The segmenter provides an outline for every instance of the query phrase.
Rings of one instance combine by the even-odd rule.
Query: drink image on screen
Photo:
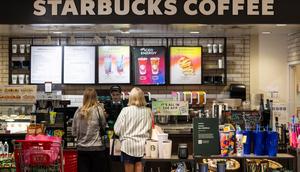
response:
[[[139,70],[140,75],[146,75],[147,71],[147,68],[146,70],[148,59],[147,58],[141,57],[142,58],[138,58],[138,62]]]
[[[151,64],[152,74],[157,75],[159,72],[159,68],[160,58],[158,57],[152,57],[151,59],[150,57]]]
[[[117,71],[118,73],[122,73],[124,70],[124,61],[123,54],[122,56],[118,56],[116,61]]]
[[[111,74],[112,63],[112,59],[110,55],[109,56],[104,58],[105,72],[105,74],[109,75],[110,74]]]

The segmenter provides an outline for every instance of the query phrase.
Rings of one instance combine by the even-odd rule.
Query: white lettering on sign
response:
[[[98,0],[98,15],[109,15],[112,13],[112,9],[111,5],[112,7],[112,2],[109,0]]]
[[[215,3],[211,0],[204,0],[200,2],[199,8],[200,12],[204,15],[211,15],[215,12],[216,8],[216,7]],[[209,10],[206,10],[205,6],[207,5],[209,6]]]
[[[158,15],[162,15],[162,13],[158,6],[160,4],[161,0],[148,0],[148,15],[154,15],[154,14]]]
[[[141,5],[145,5],[145,0],[137,0],[133,2],[132,6],[132,10],[134,14],[139,15],[145,15],[146,14],[145,10],[140,10],[137,8]]]
[[[186,14],[191,15],[197,15],[197,10],[196,9],[192,10],[191,7],[192,4],[196,5],[197,4],[197,0],[188,0],[190,1],[186,1],[186,3],[184,5],[184,10]]]
[[[239,15],[239,11],[245,9],[243,8],[244,0],[234,0],[233,3],[233,10],[232,14],[235,15]]]
[[[273,8],[274,0],[263,0],[262,5],[262,14],[265,15],[274,15],[274,14]]]
[[[83,15],[87,15],[87,14],[91,15],[95,15],[94,9],[95,7],[95,2],[92,0],[82,0],[81,5],[81,14]]]
[[[53,16],[59,15],[58,14],[58,5],[63,3],[62,2],[61,0],[48,0],[48,3],[47,4],[51,5],[51,10],[52,8],[51,13]]]
[[[42,16],[46,14],[46,10],[45,6],[46,2],[45,0],[36,0],[34,3],[34,9],[35,9],[33,13],[34,15],[38,16]]]
[[[115,13],[118,15],[127,15],[130,11],[130,4],[129,0],[115,0]],[[124,6],[123,7],[123,11],[121,8],[121,1],[123,1]]]
[[[166,10],[163,12],[167,15],[175,15],[177,12],[176,3],[178,2],[175,0],[166,0],[164,6],[165,4]]]
[[[259,15],[259,0],[250,0],[252,1],[249,0],[248,3],[248,15]]]
[[[218,9],[218,15],[224,15],[224,11],[227,10],[229,10],[229,0],[219,0]]]
[[[33,7],[34,9],[33,14],[36,16],[43,16],[47,15],[58,16],[75,16],[80,15],[84,16],[107,15],[116,15],[122,16],[132,14],[138,16],[146,15],[151,16],[157,16],[166,15],[168,16],[177,15],[178,11],[186,15],[193,16],[199,15],[200,16],[208,16],[215,15],[213,16],[233,15],[231,16],[246,15],[252,16],[254,15],[267,16],[274,15],[274,0],[186,0],[183,2],[183,6],[179,7],[176,0],[34,0]]]
[[[79,15],[78,12],[78,11],[75,4],[74,0],[66,0],[64,5],[63,8],[61,16],[62,14],[63,16],[69,14],[67,13],[71,13],[73,15]]]

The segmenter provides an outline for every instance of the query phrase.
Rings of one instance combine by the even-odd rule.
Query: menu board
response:
[[[62,80],[62,47],[60,46],[32,46],[31,49],[31,83],[36,84],[42,84],[46,82],[51,82],[55,84],[61,84]]]
[[[245,128],[251,129],[255,129],[256,125],[259,124],[260,124],[261,118],[261,116],[259,112],[257,111],[245,111],[247,110],[237,111],[233,110],[231,111],[224,111],[222,114],[222,118],[221,123],[224,124],[229,123],[234,125],[234,126],[238,125],[243,129],[247,129]]]
[[[27,103],[34,104],[36,103],[37,87],[36,85],[1,85],[0,88],[0,103],[12,103],[10,104],[19,103]]]
[[[202,78],[202,48],[200,47],[171,47],[170,50],[170,84],[201,84]]]
[[[161,85],[165,84],[165,56],[166,52],[165,47],[134,47],[132,52],[135,66],[135,84],[140,85]]]
[[[64,49],[64,83],[69,84],[94,84],[95,82],[95,47],[93,46],[65,46]]]
[[[189,115],[188,111],[189,107],[189,105],[187,101],[153,101],[152,104],[152,112],[156,115],[172,115],[176,116],[179,115]]]
[[[98,67],[99,71],[99,75],[98,82],[101,83],[122,83],[127,84],[125,83],[130,83],[130,47],[128,46],[100,46],[99,49],[99,55],[98,59],[99,65]]]

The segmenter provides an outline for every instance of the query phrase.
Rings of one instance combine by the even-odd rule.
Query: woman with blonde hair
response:
[[[106,127],[106,122],[103,107],[98,103],[97,99],[97,95],[95,89],[91,88],[87,88],[84,92],[83,101],[83,106],[79,108],[75,113],[72,126],[72,133],[77,139],[78,161],[78,172],[105,172],[106,166],[107,165],[105,153],[105,146],[101,138],[101,130]]]
[[[151,115],[151,110],[146,107],[146,101],[144,96],[144,92],[139,88],[133,88],[129,95],[129,100],[128,107],[123,108],[114,126],[114,130],[116,135],[120,136],[121,146],[121,160],[125,168],[125,172],[142,172],[142,166],[141,159],[144,155],[144,151],[145,145],[146,140],[150,138],[152,120]]]

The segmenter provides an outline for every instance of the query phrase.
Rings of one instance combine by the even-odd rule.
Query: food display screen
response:
[[[202,48],[200,47],[171,47],[170,50],[170,84],[201,84],[202,78]]]
[[[132,51],[133,58],[134,62],[135,78],[135,84],[140,85],[164,85],[165,83],[165,59],[166,51],[165,47],[134,47]]]
[[[61,84],[62,82],[62,47],[60,46],[32,46],[31,49],[31,83],[34,84],[43,84],[46,82],[51,82],[55,84]]]
[[[100,83],[107,84],[114,83],[125,84],[130,83],[130,47],[128,46],[100,46],[98,49],[98,63],[99,61],[98,72],[99,76],[98,81]]]
[[[69,84],[94,84],[95,82],[95,47],[93,46],[65,46],[64,49],[64,83]]]

